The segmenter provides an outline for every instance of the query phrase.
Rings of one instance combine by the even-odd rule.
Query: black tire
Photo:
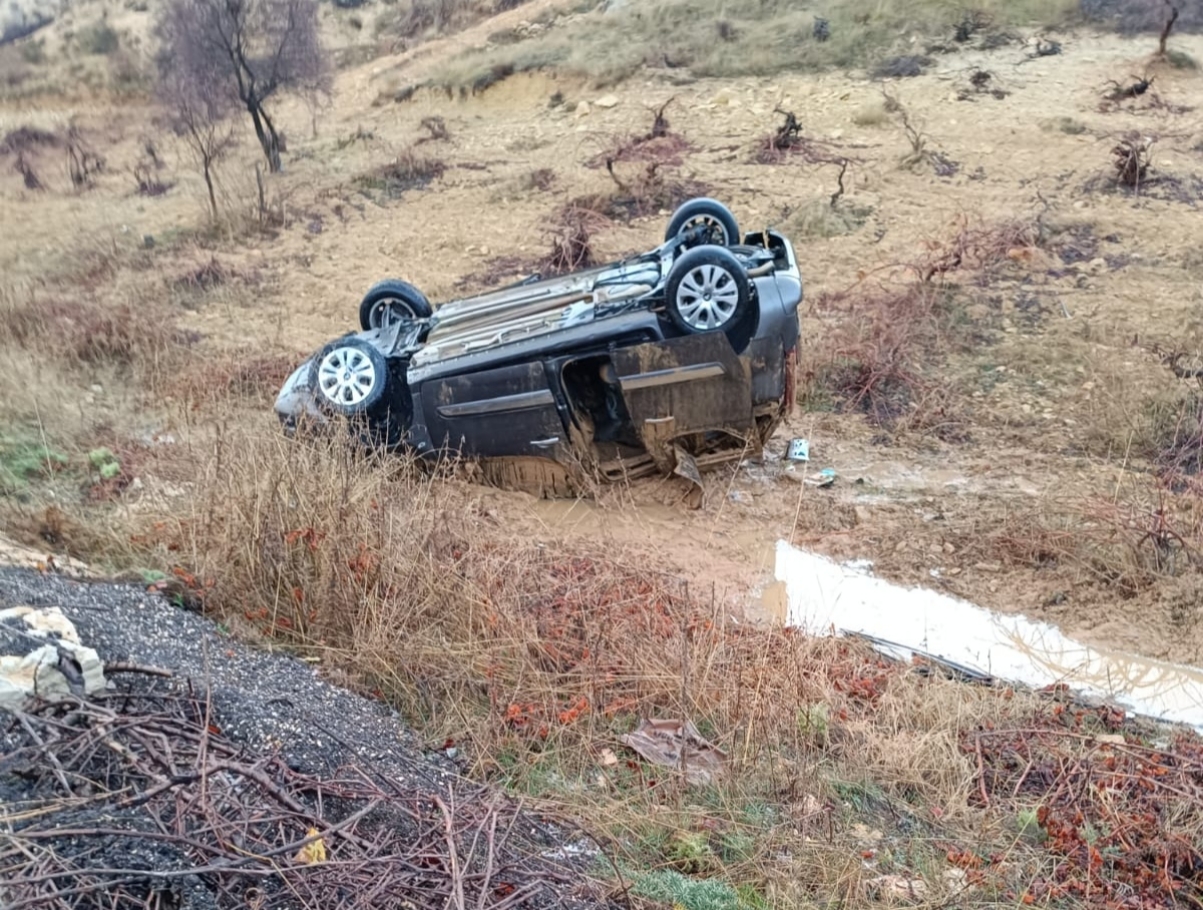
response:
[[[331,342],[323,347],[313,359],[310,367],[309,384],[320,406],[335,413],[348,417],[370,416],[388,404],[390,374],[385,356],[374,346],[352,336]]]
[[[397,321],[426,319],[433,315],[433,308],[424,294],[410,283],[396,279],[385,279],[371,287],[361,302],[359,310],[360,327],[364,330],[382,328]]]
[[[752,290],[745,268],[736,256],[723,247],[708,245],[686,251],[674,263],[665,285],[665,300],[667,313],[675,326],[687,335],[719,331],[734,332],[744,322],[752,308]]]
[[[665,241],[670,241],[689,229],[697,227],[708,227],[707,236],[691,245],[710,244],[721,246],[731,246],[739,243],[741,239],[738,224],[734,216],[726,206],[714,199],[705,197],[700,197],[685,202],[675,211],[668,224],[665,234]]]

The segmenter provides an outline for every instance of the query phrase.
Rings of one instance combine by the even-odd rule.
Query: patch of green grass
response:
[[[635,894],[688,910],[743,910],[757,906],[741,898],[740,892],[725,881],[714,879],[697,879],[688,877],[674,870],[655,870],[633,876],[634,884],[632,889]]]
[[[0,436],[0,492],[10,494],[25,489],[33,479],[47,476],[69,464],[67,456],[45,445],[40,441],[20,437]]]
[[[818,745],[822,745],[827,741],[829,720],[828,708],[826,704],[814,704],[797,712],[797,723],[799,732],[802,736]]]
[[[616,10],[588,12],[566,26],[549,30],[531,39],[468,54],[450,62],[434,80],[447,85],[468,85],[490,68],[502,64],[521,72],[548,67],[589,77],[602,85],[616,82],[645,67],[687,69],[695,77],[770,75],[778,72],[867,67],[893,50],[909,53],[909,37],[917,33],[937,42],[949,41],[963,13],[961,4],[943,0],[902,0],[869,4],[855,0],[834,0],[823,8],[830,36],[820,41],[814,35],[815,14],[790,0],[665,0],[656,4],[630,3]],[[981,0],[977,5],[999,28],[1022,24],[1050,24],[1067,19],[1078,5],[1070,0]]]
[[[88,456],[89,461],[102,480],[108,480],[120,475],[121,467],[119,460],[107,446],[89,451]]]
[[[883,808],[888,808],[890,803],[884,792],[876,783],[868,782],[833,781],[832,786],[839,799],[848,804],[854,813],[859,816],[873,815]]]
[[[693,832],[677,832],[668,842],[665,848],[665,856],[672,867],[686,874],[695,875],[709,870],[714,865],[715,853],[705,832],[691,831]]]

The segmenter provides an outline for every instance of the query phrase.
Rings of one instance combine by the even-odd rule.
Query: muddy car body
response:
[[[760,451],[791,401],[803,284],[791,242],[772,229],[741,236],[730,212],[715,200],[697,199],[683,205],[671,218],[661,247],[621,261],[553,278],[534,278],[482,295],[450,301],[434,310],[416,288],[396,280],[381,281],[363,298],[359,331],[328,343],[294,371],[277,397],[276,412],[289,433],[304,425],[330,426],[332,417],[352,417],[360,435],[375,443],[429,457],[455,455],[476,459],[498,479],[568,493],[583,476],[610,479],[673,471],[687,475]]]

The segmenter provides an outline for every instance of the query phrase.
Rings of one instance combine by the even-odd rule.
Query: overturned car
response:
[[[412,285],[395,279],[378,282],[360,303],[360,330],[329,342],[291,373],[274,404],[287,433],[347,418],[366,442],[431,458],[452,455],[476,459],[497,480],[549,493],[572,492],[583,478],[618,479],[674,471],[696,480],[700,471],[760,451],[791,403],[803,281],[788,238],[772,230],[741,235],[733,214],[716,200],[701,198],[684,203],[671,217],[661,246],[621,261],[547,279],[537,276],[490,293],[449,301],[436,308]]]

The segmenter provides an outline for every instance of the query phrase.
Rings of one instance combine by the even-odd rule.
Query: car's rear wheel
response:
[[[743,322],[752,305],[751,288],[745,269],[736,256],[721,246],[703,246],[689,250],[680,256],[674,264],[665,285],[666,309],[670,319],[683,332],[690,334],[733,330]]]
[[[365,330],[386,328],[398,322],[414,321],[430,317],[434,310],[425,295],[410,283],[395,279],[385,279],[371,287],[361,302],[359,313],[361,329]]]
[[[726,206],[716,200],[704,196],[685,202],[675,211],[668,224],[665,235],[666,242],[692,233],[691,247],[706,244],[728,246],[740,243],[740,236],[738,224],[734,216]]]
[[[387,400],[389,373],[386,359],[377,348],[357,338],[345,338],[329,343],[314,357],[311,368],[310,383],[323,407],[347,417],[366,416],[378,410]]]

